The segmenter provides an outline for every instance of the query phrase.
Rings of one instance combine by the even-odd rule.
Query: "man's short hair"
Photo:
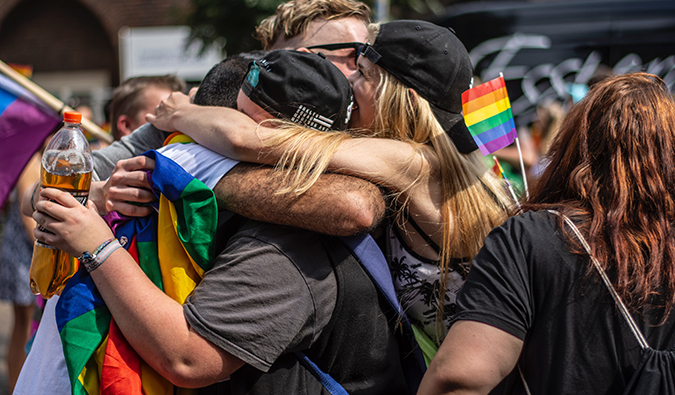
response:
[[[111,133],[116,140],[120,138],[117,126],[117,121],[120,116],[124,115],[134,117],[144,106],[142,94],[147,87],[154,86],[161,88],[165,88],[173,92],[176,91],[184,92],[186,88],[185,82],[181,79],[173,75],[165,75],[163,76],[142,76],[129,78],[114,90],[110,106],[110,112],[111,118],[110,122],[111,128]]]
[[[350,17],[358,18],[366,24],[370,23],[371,15],[370,8],[362,2],[353,0],[291,0],[281,4],[273,15],[263,20],[257,27],[254,35],[260,41],[265,49],[271,48],[282,36],[287,39],[306,33],[309,23],[318,18],[329,20]]]
[[[233,108],[237,109],[237,99],[240,88],[249,68],[250,62],[264,57],[269,51],[259,50],[230,56],[214,66],[206,75],[200,84],[199,88],[194,98],[194,104],[205,106],[217,106]]]

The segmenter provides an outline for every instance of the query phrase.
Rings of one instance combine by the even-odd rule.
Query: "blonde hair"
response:
[[[256,29],[254,36],[261,41],[264,49],[269,49],[281,38],[291,38],[305,33],[310,23],[317,18],[323,18],[327,20],[355,17],[361,20],[367,25],[370,21],[371,10],[367,5],[359,1],[349,0],[291,0],[279,5],[275,13],[261,22]]]
[[[447,276],[451,269],[457,271],[465,278],[469,266],[453,264],[453,258],[473,258],[483,245],[484,239],[493,228],[503,223],[513,210],[513,204],[507,195],[503,184],[485,165],[478,150],[468,154],[461,154],[435,117],[429,102],[378,66],[380,80],[376,92],[376,110],[375,125],[369,137],[393,139],[411,144],[422,157],[437,157],[438,169],[424,166],[413,183],[404,190],[395,192],[399,201],[397,220],[400,226],[406,221],[405,214],[409,196],[406,192],[424,179],[431,178],[439,180],[442,192],[442,239],[440,257],[438,264],[441,274],[437,297],[436,331],[439,344],[446,332],[443,322]],[[283,146],[285,150],[277,166],[298,169],[292,176],[286,171],[287,188],[282,191],[301,193],[307,190],[327,168],[331,158],[343,140],[351,137],[349,132],[318,132],[285,122],[278,132],[265,143],[271,146]],[[376,29],[371,28],[371,34],[376,35]],[[407,197],[401,201],[402,195]]]

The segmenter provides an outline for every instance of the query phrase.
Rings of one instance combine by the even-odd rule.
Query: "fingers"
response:
[[[36,210],[33,214],[33,218],[39,226],[33,232],[37,240],[44,242],[74,256],[79,256],[84,251],[94,249],[99,245],[101,241],[112,237],[112,231],[98,214],[92,204],[89,208],[82,205],[67,192],[51,188],[46,188],[41,193],[41,197],[50,200],[40,200],[36,205]]]
[[[116,211],[123,215],[130,216],[144,216],[152,213],[152,208],[145,205],[157,200],[151,188],[147,171],[154,169],[155,161],[145,156],[140,156],[125,160],[122,160],[117,163],[113,172],[104,187],[104,202],[103,204],[104,212]]]
[[[151,123],[156,127],[162,130],[169,131],[175,131],[171,118],[174,113],[182,106],[190,103],[190,97],[189,97],[181,92],[173,92],[165,99],[161,101],[159,105],[155,109],[155,114],[146,114],[146,121]]]
[[[80,202],[73,197],[70,193],[54,188],[46,188],[41,190],[39,194],[40,200],[35,205],[35,209],[39,211],[45,211],[45,207],[52,211],[57,210],[61,206],[69,208],[81,207]],[[55,202],[59,204],[54,204]]]
[[[145,156],[141,155],[132,158],[118,161],[115,167],[115,170],[122,169],[126,171],[149,170],[154,170],[155,162],[154,160]]]
[[[190,103],[194,103],[194,99],[198,90],[198,87],[194,87],[192,88],[191,88],[188,95],[190,100]]]
[[[134,204],[128,202],[130,201],[118,200],[108,200],[106,203],[106,210],[109,212],[116,211],[122,215],[126,216],[135,217],[143,217],[149,215],[153,212],[153,207],[146,205],[141,206]]]
[[[123,187],[127,187],[144,188],[149,189],[150,187],[149,179],[145,170],[139,170],[129,171],[120,169],[113,172],[108,181],[109,186]]]
[[[139,156],[132,158],[118,161],[108,181],[108,185],[124,185],[145,188],[149,188],[150,186],[148,179],[147,172],[148,171],[154,170],[155,161],[144,156]]]

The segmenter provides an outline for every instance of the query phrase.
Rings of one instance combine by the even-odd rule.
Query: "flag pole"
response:
[[[76,111],[64,103],[36,84],[13,69],[1,60],[0,63],[0,72],[7,76],[30,92],[43,102],[50,108],[62,116],[65,111]],[[82,124],[83,129],[98,139],[108,143],[112,143],[113,139],[111,135],[106,132],[93,122],[83,117]]]
[[[529,200],[529,192],[527,180],[526,173],[524,165],[523,157],[519,141],[518,135],[516,130],[515,133],[514,139],[516,143],[517,149],[519,156],[519,161],[521,169],[521,173],[523,178],[523,184],[525,191],[527,200],[528,198]],[[503,77],[503,72],[498,73],[502,79]]]
[[[502,177],[505,181],[510,192],[512,197],[517,205],[519,209],[521,209],[521,205],[520,204],[513,188],[505,174],[496,156],[493,156],[493,159],[498,168],[500,173]]]
[[[526,195],[526,199],[529,199],[529,193],[527,179],[526,173],[524,165],[522,151],[519,143],[519,139],[516,134],[515,140],[517,148],[519,154],[519,158],[522,176],[523,178],[523,184],[525,191]]]

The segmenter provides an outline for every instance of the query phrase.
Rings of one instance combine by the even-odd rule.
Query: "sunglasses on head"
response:
[[[305,47],[308,49],[323,49],[331,51],[335,50],[344,49],[355,49],[355,64],[358,58],[369,44],[366,44],[358,42],[348,42],[346,43],[340,43],[328,44],[316,45]]]

